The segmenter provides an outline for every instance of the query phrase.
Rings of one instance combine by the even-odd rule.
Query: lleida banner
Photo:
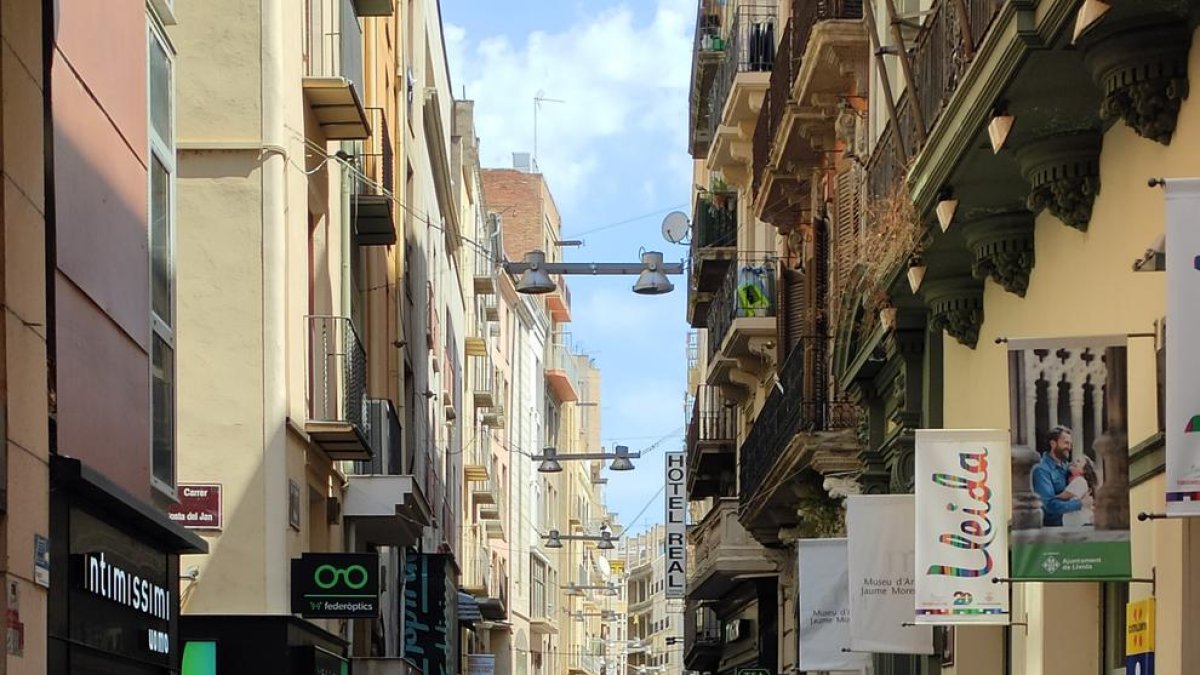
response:
[[[1125,335],[1045,339],[1009,339],[1012,448],[1011,577],[1023,580],[1117,580],[1131,577],[1129,481],[1128,477],[1127,390],[1128,359]]]
[[[798,669],[802,671],[864,671],[869,664],[868,654],[850,652],[850,619],[848,575],[848,552],[846,539],[805,539],[797,541],[798,581]]]
[[[915,529],[915,504],[913,495],[852,495],[846,499],[849,563],[850,649],[854,651],[903,654],[934,654],[932,627],[914,625]]]
[[[1006,516],[1009,505],[1009,476],[1010,458],[1009,433],[1005,430],[917,430],[915,459],[916,539],[915,615],[917,623],[946,625],[967,624],[1005,624],[1009,622],[1009,595],[1007,586],[993,582],[1008,577]]]
[[[1166,180],[1164,186],[1166,197],[1166,275],[1167,291],[1166,372],[1182,376],[1166,378],[1166,513],[1172,516],[1200,516],[1200,390],[1194,375],[1200,372],[1200,315],[1196,310],[1200,291],[1200,192],[1200,178]]]

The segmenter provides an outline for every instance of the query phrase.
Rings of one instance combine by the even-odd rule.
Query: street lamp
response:
[[[663,263],[663,253],[654,251],[641,252],[641,263],[581,263],[547,262],[545,252],[538,250],[526,252],[521,262],[501,261],[501,266],[510,275],[519,276],[516,285],[516,291],[527,294],[543,294],[555,290],[556,286],[550,275],[637,275],[638,279],[632,289],[636,294],[655,295],[671,292],[674,288],[666,275],[684,273],[683,263]]]
[[[602,591],[602,594],[608,596],[618,596],[619,590],[616,586],[610,585],[583,585],[572,583],[559,587],[566,590],[569,596],[583,596],[585,590],[593,590]]]
[[[532,456],[533,461],[539,461],[538,472],[545,473],[557,473],[563,471],[559,460],[612,460],[609,469],[615,471],[627,471],[635,468],[631,459],[640,458],[640,452],[630,452],[627,446],[616,445],[611,453],[585,453],[559,454],[555,448],[551,447],[544,448],[542,454]]]
[[[610,550],[615,548],[612,533],[608,530],[602,530],[599,535],[563,535],[556,529],[551,529],[545,537],[546,541],[545,548],[554,549],[562,548],[562,541],[586,541],[597,542],[596,548],[603,550]]]

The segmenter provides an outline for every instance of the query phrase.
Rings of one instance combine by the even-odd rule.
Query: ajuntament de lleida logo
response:
[[[1058,557],[1054,556],[1047,556],[1042,563],[1042,568],[1049,574],[1055,574],[1061,567],[1061,563]]]

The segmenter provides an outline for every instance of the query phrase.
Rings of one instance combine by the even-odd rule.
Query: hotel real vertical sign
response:
[[[669,599],[681,599],[685,597],[686,591],[686,463],[684,452],[665,452],[665,500],[666,554],[667,560],[665,597]]]
[[[1165,415],[1166,512],[1172,516],[1200,516],[1200,384],[1195,376],[1200,370],[1200,312],[1196,312],[1200,289],[1200,217],[1200,179],[1168,179],[1164,185],[1166,196],[1166,248],[1167,306]]]

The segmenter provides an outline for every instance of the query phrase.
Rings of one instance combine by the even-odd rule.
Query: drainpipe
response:
[[[263,396],[262,406],[263,430],[265,549],[263,577],[265,581],[267,614],[290,614],[286,573],[288,562],[286,543],[288,494],[286,453],[287,385],[286,245],[287,195],[286,156],[284,131],[286,102],[283,90],[288,74],[284,65],[284,0],[261,0],[261,90],[263,153],[262,170],[262,230]]]

